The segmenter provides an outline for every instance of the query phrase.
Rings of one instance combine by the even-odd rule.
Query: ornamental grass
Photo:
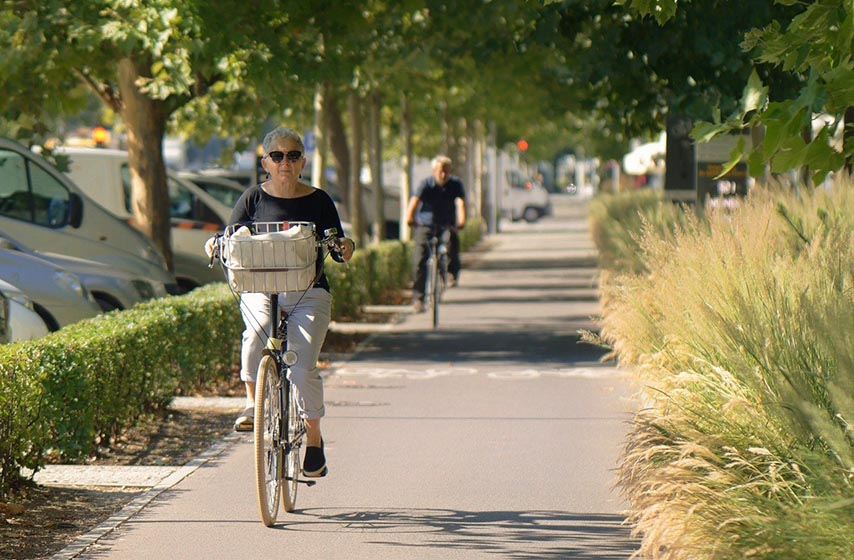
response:
[[[603,287],[604,321],[600,339],[611,346],[622,366],[632,372],[643,407],[634,420],[620,460],[619,483],[630,504],[630,521],[643,540],[639,556],[667,559],[818,558],[854,558],[854,444],[854,256],[854,184],[842,178],[829,190],[803,194],[757,189],[733,211],[710,212],[701,218],[686,210],[672,222],[677,226],[670,232],[639,218],[632,255],[618,260],[644,263],[628,272],[619,263]]]

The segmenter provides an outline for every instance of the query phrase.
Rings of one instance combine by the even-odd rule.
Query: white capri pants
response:
[[[288,332],[288,349],[297,353],[297,363],[290,367],[290,379],[298,389],[301,413],[304,418],[315,419],[324,417],[323,383],[316,365],[329,326],[331,311],[331,295],[326,289],[314,287],[303,296],[303,292],[291,292],[279,294],[279,307],[289,313]],[[246,382],[255,382],[258,368],[266,342],[264,331],[269,331],[270,325],[269,295],[245,292],[241,297],[241,312],[245,326],[242,338],[240,379]]]

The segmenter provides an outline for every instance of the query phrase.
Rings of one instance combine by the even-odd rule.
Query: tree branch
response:
[[[109,84],[96,81],[90,74],[79,68],[75,67],[74,71],[86,85],[96,93],[111,109],[117,113],[121,112],[121,107],[122,103],[121,98]]]

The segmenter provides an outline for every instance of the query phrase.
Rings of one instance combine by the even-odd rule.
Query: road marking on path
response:
[[[421,369],[398,367],[391,368],[366,365],[348,364],[338,367],[333,367],[328,371],[328,375],[342,377],[366,377],[376,379],[400,379],[423,380],[454,376],[455,377],[479,375],[485,375],[488,379],[503,380],[529,380],[550,377],[573,379],[609,379],[625,377],[627,373],[615,367],[575,367],[538,369],[534,368],[508,368],[502,369],[447,366],[449,367],[430,367]]]

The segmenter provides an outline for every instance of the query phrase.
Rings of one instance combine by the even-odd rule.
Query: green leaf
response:
[[[730,153],[729,159],[723,166],[721,173],[714,178],[719,179],[731,171],[744,157],[744,135],[740,135],[736,144]]]
[[[719,134],[724,133],[730,130],[730,127],[726,124],[719,123],[699,122],[692,129],[690,135],[697,143],[702,143],[707,142]]]
[[[749,153],[747,162],[748,166],[748,172],[751,177],[762,177],[765,173],[765,159],[764,152],[761,145],[756,147]]]
[[[748,82],[744,89],[742,100],[742,104],[743,116],[752,111],[760,110],[767,103],[768,95],[768,88],[762,82],[758,74],[754,68],[751,72]]]

